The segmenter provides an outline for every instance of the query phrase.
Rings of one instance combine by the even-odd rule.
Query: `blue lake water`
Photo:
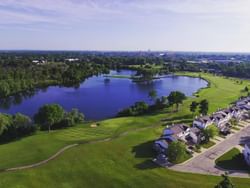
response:
[[[128,107],[138,101],[144,101],[150,103],[150,99],[148,97],[149,90],[155,89],[159,96],[167,96],[172,91],[181,91],[188,96],[190,96],[199,89],[207,86],[207,82],[203,79],[181,76],[170,76],[156,80],[150,83],[133,83],[130,79],[118,78],[110,78],[110,82],[105,82],[105,76],[95,76],[84,81],[79,88],[72,88],[53,86],[43,90],[38,90],[35,94],[28,96],[16,99],[16,102],[10,102],[4,105],[1,104],[0,112],[12,114],[19,112],[30,116],[31,117],[35,114],[42,105],[46,104],[57,103],[64,107],[68,111],[74,108],[78,108],[85,116],[89,120],[99,120],[115,116],[121,109]],[[119,72],[111,71],[110,75],[130,75],[135,73],[132,71],[124,70]]]

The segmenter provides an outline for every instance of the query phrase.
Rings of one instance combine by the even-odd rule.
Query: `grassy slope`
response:
[[[163,127],[158,126],[153,128],[142,131],[134,131],[120,138],[108,142],[83,145],[81,145],[68,151],[57,159],[45,165],[38,168],[16,172],[0,174],[0,187],[14,187],[18,181],[18,187],[41,187],[46,184],[47,187],[113,187],[201,187],[212,187],[219,181],[219,177],[196,175],[173,172],[153,166],[150,160],[152,156],[151,149],[151,141],[158,137]],[[211,81],[211,88],[202,90],[199,94],[199,98],[186,100],[180,112],[174,114],[170,113],[133,118],[134,117],[107,120],[101,123],[100,127],[93,129],[81,126],[72,129],[57,131],[49,135],[45,133],[25,138],[20,141],[0,146],[0,153],[1,167],[11,167],[19,165],[31,163],[45,158],[53,153],[64,145],[78,141],[84,141],[99,138],[114,136],[124,131],[132,130],[136,127],[140,127],[149,126],[158,122],[163,118],[167,118],[169,122],[176,121],[180,119],[190,123],[192,118],[188,110],[188,106],[192,100],[200,100],[204,98],[208,99],[211,104],[210,112],[220,107],[225,107],[231,102],[235,100],[241,95],[240,91],[249,83],[237,84],[233,81],[208,75],[203,75],[206,79]],[[248,187],[250,180],[245,179],[234,179],[234,183],[239,187]],[[192,77],[196,74],[188,74]]]
[[[250,170],[244,159],[244,157],[242,153],[239,149],[235,148],[232,149],[224,154],[215,161],[218,166],[224,168],[224,169],[235,170]]]

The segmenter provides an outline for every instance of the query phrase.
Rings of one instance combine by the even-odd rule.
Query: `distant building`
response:
[[[69,58],[64,60],[67,62],[76,62],[80,60],[77,58]]]
[[[39,65],[47,63],[47,61],[45,60],[32,60],[32,63]]]

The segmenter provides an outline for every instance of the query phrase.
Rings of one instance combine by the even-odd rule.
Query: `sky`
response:
[[[220,52],[250,52],[250,0],[0,0],[0,49],[5,50],[17,49],[22,50],[80,50],[121,51],[138,51],[142,50],[163,51],[197,51]]]

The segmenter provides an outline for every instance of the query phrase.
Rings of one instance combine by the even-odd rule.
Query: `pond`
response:
[[[9,99],[1,100],[0,112],[5,113],[14,114],[18,112],[25,114],[31,117],[37,112],[39,108],[45,104],[58,103],[68,111],[74,108],[78,108],[85,116],[89,120],[98,120],[113,117],[121,110],[132,105],[133,104],[138,101],[144,101],[150,104],[150,100],[148,96],[149,91],[153,89],[157,91],[158,96],[167,96],[172,91],[180,91],[184,93],[188,96],[190,96],[199,89],[207,86],[207,82],[202,79],[183,76],[176,76],[172,75],[159,79],[153,81],[149,83],[134,83],[131,79],[125,78],[111,78],[107,79],[104,75],[90,77],[82,83],[79,88],[72,88],[55,86],[51,86],[46,89],[41,90],[21,96],[10,97]],[[121,71],[111,71],[109,75],[131,75],[136,72],[129,70],[123,70]]]

